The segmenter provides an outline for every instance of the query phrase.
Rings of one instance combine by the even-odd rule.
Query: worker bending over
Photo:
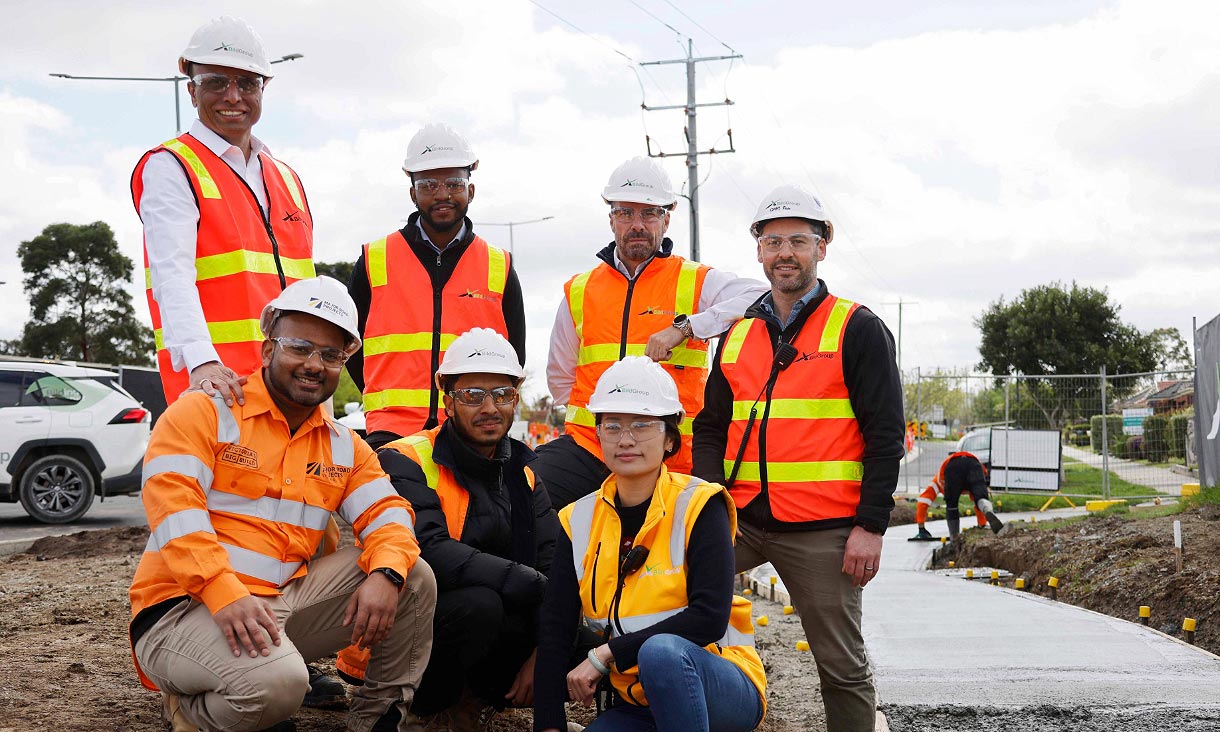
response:
[[[989,498],[987,471],[977,457],[968,452],[956,452],[949,455],[939,468],[930,485],[920,494],[916,511],[917,534],[911,540],[930,540],[934,538],[925,527],[929,508],[938,496],[943,494],[946,507],[946,518],[950,537],[955,538],[959,535],[960,525],[959,499],[963,492],[969,493],[974,502],[979,528],[989,524],[994,533],[999,533],[1004,525],[994,512],[994,508]]]

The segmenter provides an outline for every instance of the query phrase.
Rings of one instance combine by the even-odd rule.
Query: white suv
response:
[[[151,432],[150,412],[119,385],[117,374],[104,370],[46,363],[4,362],[0,364],[0,502],[19,502],[32,517],[44,523],[67,523],[82,517],[90,508],[95,494],[102,497],[135,493],[140,491],[142,463]]]

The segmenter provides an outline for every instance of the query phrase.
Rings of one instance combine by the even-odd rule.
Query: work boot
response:
[[[163,719],[168,725],[171,732],[199,732],[199,727],[188,719],[182,710],[179,695],[162,692],[163,712]]]
[[[923,525],[919,525],[916,535],[913,538],[913,540],[931,540],[934,538],[927,529]]]
[[[487,732],[490,726],[490,720],[496,713],[496,709],[482,700],[468,689],[464,689],[462,695],[457,704],[450,708],[449,713],[452,732]]]
[[[989,526],[994,534],[999,534],[1005,525],[994,512],[987,512],[985,515]]]
[[[346,706],[347,699],[345,689],[342,683],[328,675],[316,666],[308,665],[309,679],[309,690],[302,701],[303,706],[317,708],[341,708]]]
[[[408,732],[449,732],[451,728],[449,724],[449,717],[446,711],[422,717],[408,711],[404,728]],[[371,732],[397,732],[402,718],[396,704],[391,706],[373,726]]]

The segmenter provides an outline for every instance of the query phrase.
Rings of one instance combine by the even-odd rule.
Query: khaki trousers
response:
[[[874,732],[876,717],[876,696],[861,630],[861,588],[853,587],[851,577],[841,572],[846,543],[851,527],[815,531],[770,532],[740,521],[736,552],[736,571],[743,572],[769,561],[778,573],[792,598],[816,662],[826,714],[828,732]]]
[[[271,646],[270,656],[234,656],[207,607],[194,599],[178,604],[141,637],[134,650],[142,670],[162,691],[178,695],[186,717],[206,731],[262,730],[290,717],[300,706],[309,686],[306,662],[334,653],[350,644],[352,628],[341,625],[347,602],[366,576],[356,563],[361,550],[349,547],[310,562],[308,574],[282,588],[281,596],[267,598],[281,630],[281,645]],[[414,695],[431,653],[436,584],[431,568],[421,559],[416,562],[400,595],[397,614],[389,636],[373,648],[364,685],[353,692],[347,730],[367,732],[392,705],[398,704],[402,719],[406,721]]]

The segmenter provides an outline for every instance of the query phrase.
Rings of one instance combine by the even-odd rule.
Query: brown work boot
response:
[[[166,692],[162,692],[163,720],[168,726],[169,732],[200,732],[200,728],[188,719],[182,709],[179,696]]]
[[[467,688],[463,690],[462,695],[457,704],[449,709],[450,723],[452,732],[487,732],[490,727],[490,720],[496,713],[496,709],[482,700]]]

